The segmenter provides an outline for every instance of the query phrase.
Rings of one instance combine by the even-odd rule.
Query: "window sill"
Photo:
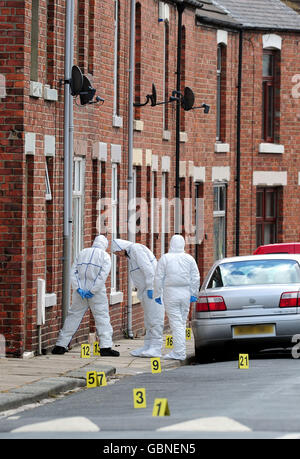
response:
[[[50,87],[50,85],[45,85],[44,88],[44,99],[48,101],[54,101],[54,102],[58,101],[58,91],[55,89]]]
[[[141,120],[134,120],[133,123],[133,129],[136,131],[140,131],[141,133],[144,129],[144,122]]]
[[[56,293],[46,293],[45,296],[45,307],[51,307],[56,305],[57,303],[57,298]]]
[[[163,134],[162,138],[163,140],[170,141],[171,139],[171,132],[168,130],[163,130]]]
[[[123,292],[119,292],[120,291],[116,292],[112,292],[110,295],[110,299],[109,304],[112,305],[117,304],[123,302],[123,296],[124,298]]]
[[[133,305],[141,303],[140,302],[140,300],[137,295],[137,291],[133,291],[132,294],[132,303]]]
[[[113,115],[113,124],[112,122],[113,127],[120,128],[124,127],[123,126],[123,119],[122,117],[117,115]]]
[[[215,143],[214,150],[215,153],[228,153],[230,150],[230,144],[226,143]]]
[[[277,144],[271,143],[260,143],[259,146],[259,153],[283,154],[284,152],[284,145]]]
[[[38,98],[42,98],[43,96],[43,87],[42,83],[35,81],[30,81],[30,87],[29,94],[31,97]]]
[[[185,143],[188,142],[188,137],[186,132],[185,131],[181,131],[180,134],[180,141],[181,143]]]

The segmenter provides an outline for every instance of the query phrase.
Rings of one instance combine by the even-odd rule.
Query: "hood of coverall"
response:
[[[185,242],[184,238],[180,235],[173,235],[170,242],[170,247],[169,252],[174,253],[183,253],[184,251],[185,246]]]
[[[132,245],[133,245],[133,242],[121,239],[114,239],[111,244],[111,250],[112,252],[116,252],[126,250]]]
[[[96,247],[101,249],[105,251],[107,250],[108,246],[108,241],[106,237],[102,235],[98,235],[94,240],[92,247]]]

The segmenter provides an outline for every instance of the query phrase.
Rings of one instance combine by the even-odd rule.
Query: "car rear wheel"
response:
[[[195,356],[198,363],[208,363],[212,362],[215,358],[216,357],[216,353],[213,349],[205,348],[197,348],[195,345]]]

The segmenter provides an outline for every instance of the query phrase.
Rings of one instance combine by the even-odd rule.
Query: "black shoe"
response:
[[[110,356],[117,357],[121,354],[117,351],[113,350],[110,348],[103,348],[101,349],[100,350],[100,356]]]
[[[67,349],[61,346],[55,346],[52,350],[52,354],[57,354],[61,355],[65,353],[66,351],[67,353]]]

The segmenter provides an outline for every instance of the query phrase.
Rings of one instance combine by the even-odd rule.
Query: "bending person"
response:
[[[163,358],[172,359],[185,360],[186,356],[186,323],[190,307],[190,303],[196,301],[200,284],[200,274],[196,262],[192,256],[184,252],[185,242],[184,238],[180,235],[174,235],[171,239],[169,252],[163,255],[158,263],[154,283],[154,297],[157,304],[163,301],[168,318],[173,338],[173,350]]]
[[[164,316],[164,307],[155,303],[153,296],[153,284],[157,260],[151,251],[144,245],[120,239],[116,239],[112,241],[111,248],[112,252],[120,256],[126,256],[129,262],[129,268],[130,274],[133,284],[137,289],[137,295],[141,302],[144,312],[144,324],[146,332],[143,347],[132,351],[130,355],[141,357],[160,357],[163,340]]]
[[[113,330],[110,321],[109,311],[105,283],[111,269],[111,260],[110,256],[106,251],[108,245],[108,241],[104,236],[100,235],[95,238],[92,247],[83,249],[79,254],[75,263],[73,264],[71,274],[71,281],[73,290],[72,303],[63,327],[59,334],[56,345],[51,352],[54,354],[64,354],[73,336],[79,327],[83,317],[89,306],[95,319],[95,324],[100,341],[100,356],[119,356],[119,352],[111,349]]]

